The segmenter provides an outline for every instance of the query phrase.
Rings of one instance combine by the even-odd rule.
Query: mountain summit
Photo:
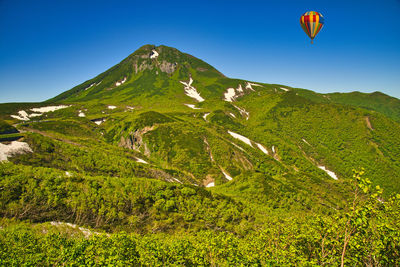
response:
[[[110,97],[111,95],[121,101],[125,101],[143,95],[147,97],[154,95],[168,95],[168,89],[179,86],[179,80],[185,80],[189,81],[192,76],[206,77],[209,79],[216,79],[225,77],[221,73],[207,63],[188,54],[183,53],[174,48],[163,46],[145,45],[130,55],[118,64],[96,77],[81,84],[67,91],[50,100],[53,101],[83,101],[96,98]]]

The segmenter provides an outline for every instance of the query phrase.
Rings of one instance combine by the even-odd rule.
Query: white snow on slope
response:
[[[116,106],[110,105],[109,104],[108,109],[111,109],[112,110],[116,108]]]
[[[183,104],[186,106],[193,109],[202,109],[200,108],[195,107],[195,105],[191,104]]]
[[[241,115],[247,118],[245,119],[248,120],[249,118],[249,112],[246,111],[246,110],[239,107],[235,105],[232,105],[237,109],[238,109]]]
[[[97,84],[95,83],[94,83],[90,85],[84,89],[85,91],[89,89],[95,85]]]
[[[235,100],[236,92],[234,88],[228,88],[226,92],[224,94],[224,100],[228,102],[233,102]]]
[[[30,118],[39,116],[43,115],[42,113],[50,112],[61,109],[69,107],[69,105],[62,105],[58,106],[52,106],[37,108],[35,108],[29,109],[34,112],[38,112],[39,113],[34,113],[28,114],[26,111],[22,110],[18,112],[18,115],[11,115],[11,117],[19,120],[28,121]]]
[[[136,157],[136,161],[140,163],[148,164],[149,163],[143,160],[144,159],[137,158]]]
[[[206,121],[207,116],[211,113],[206,113],[203,115],[203,118],[206,122],[207,120]]]
[[[290,91],[289,89],[282,87],[279,88],[287,92]]]
[[[85,117],[86,116],[84,112],[83,114],[83,112],[79,110],[79,112],[78,116],[81,117]]]
[[[236,118],[235,114],[231,113],[229,113],[232,117]]]
[[[302,141],[311,146],[303,137]]]
[[[252,147],[253,147],[253,146],[250,139],[248,139],[248,138],[236,133],[232,132],[228,130],[228,133],[233,137],[240,140],[245,143]]]
[[[158,57],[159,55],[159,53],[155,50],[153,48],[152,53],[150,56],[151,59],[154,59]]]
[[[0,143],[0,162],[3,161],[7,161],[8,157],[10,157],[16,154],[32,153],[33,152],[32,150],[27,143],[23,142],[16,141],[12,141],[11,143],[7,145]]]
[[[51,112],[62,109],[67,108],[70,106],[68,105],[61,105],[57,106],[49,106],[45,107],[35,108],[29,109],[32,111],[42,113]]]
[[[102,234],[98,232],[93,232],[90,230],[86,228],[80,227],[75,224],[62,222],[51,221],[50,224],[53,226],[65,226],[76,229],[79,229],[85,237],[86,238],[90,237],[92,235],[98,235]],[[108,234],[107,234],[108,236],[110,235]]]
[[[273,147],[271,148],[273,153],[275,154],[276,153],[275,148],[275,146],[271,146]]]
[[[246,87],[245,88],[250,90],[255,91],[252,87],[253,86],[257,86],[261,87],[263,86],[255,83],[246,82]]]
[[[221,170],[224,175],[228,180],[232,180],[233,178],[227,174],[224,170],[221,169]]]
[[[190,76],[190,78],[189,82],[180,81],[185,87],[184,86],[185,94],[188,96],[195,99],[199,102],[203,102],[204,100],[205,99],[200,96],[200,93],[197,92],[196,88],[191,85],[193,81],[193,80]]]
[[[100,119],[102,120],[98,120],[92,121],[96,124],[99,125],[103,123],[104,121],[105,123],[105,119]]]
[[[16,119],[25,121],[29,120],[29,117],[27,113],[25,112],[27,111],[22,110],[18,112],[18,115],[11,115],[11,117]]]
[[[135,109],[134,108],[134,107],[129,106],[125,107],[131,110]]]
[[[205,186],[208,187],[214,187],[215,185],[215,183],[214,182],[210,182],[210,183]]]
[[[227,88],[225,93],[224,91],[224,100],[228,102],[234,102],[237,98],[242,96],[244,95],[244,91],[241,84],[240,85],[239,83],[238,88]],[[250,83],[247,82],[245,88],[248,89],[255,91],[252,87],[252,85],[255,86],[261,86],[261,85]]]
[[[119,86],[126,82],[127,78],[128,77],[124,77],[123,80],[119,81],[118,81],[114,84],[117,86]]]
[[[30,118],[35,117],[37,117],[42,115],[44,114],[38,113],[31,113],[33,114],[29,114],[29,116]]]
[[[230,143],[242,151],[246,152],[245,151],[243,148],[236,144],[232,142],[230,142]]]
[[[172,179],[177,182],[182,184],[182,182],[176,178],[173,177]]]
[[[256,143],[257,147],[264,153],[268,155],[269,154],[267,149],[262,145],[258,143]]]
[[[335,173],[325,168],[327,167],[321,165],[317,167],[323,170],[331,177],[336,180],[338,180],[338,178]]]

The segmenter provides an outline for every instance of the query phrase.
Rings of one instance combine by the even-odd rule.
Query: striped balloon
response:
[[[311,39],[311,43],[313,43],[313,40],[318,33],[320,31],[324,24],[324,19],[321,13],[313,11],[310,11],[305,13],[301,16],[300,21],[301,26],[306,33]]]

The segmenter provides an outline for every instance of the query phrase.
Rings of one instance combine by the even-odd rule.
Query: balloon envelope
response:
[[[313,40],[318,33],[320,31],[324,24],[324,19],[321,13],[314,11],[308,11],[301,16],[300,21],[301,26],[308,36]]]

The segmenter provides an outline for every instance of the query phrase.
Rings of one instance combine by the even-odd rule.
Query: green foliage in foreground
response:
[[[18,133],[18,130],[14,127],[6,122],[2,120],[0,120],[0,134],[9,134]]]
[[[221,230],[240,233],[245,232],[253,219],[248,209],[244,205],[225,196],[211,193],[200,187],[188,186],[175,183],[169,183],[153,179],[137,178],[132,177],[128,178],[76,175],[71,176],[56,170],[45,168],[35,168],[28,166],[10,164],[0,164],[0,188],[7,188],[0,191],[0,215],[4,217],[11,217],[21,219],[28,219],[38,222],[60,220],[111,230],[121,230],[141,232],[167,232],[179,229],[194,231],[205,229]]]
[[[362,173],[355,172],[354,178],[358,183],[354,190],[354,196],[347,209],[329,217],[315,215],[304,218],[281,219],[277,218],[270,219],[268,225],[259,230],[255,230],[244,236],[224,231],[215,231],[209,230],[197,232],[178,231],[173,234],[160,233],[143,235],[121,232],[109,235],[92,232],[90,236],[85,238],[78,234],[68,233],[46,223],[36,225],[3,219],[0,224],[0,264],[9,266],[26,265],[44,266],[65,265],[77,266],[82,265],[98,266],[103,265],[123,266],[128,265],[159,266],[245,266],[332,265],[342,264],[348,266],[360,265],[379,266],[397,266],[400,262],[400,195],[389,198],[384,202],[380,201],[382,190],[378,187],[372,189],[370,180],[362,178]],[[4,201],[4,191],[2,197]]]

